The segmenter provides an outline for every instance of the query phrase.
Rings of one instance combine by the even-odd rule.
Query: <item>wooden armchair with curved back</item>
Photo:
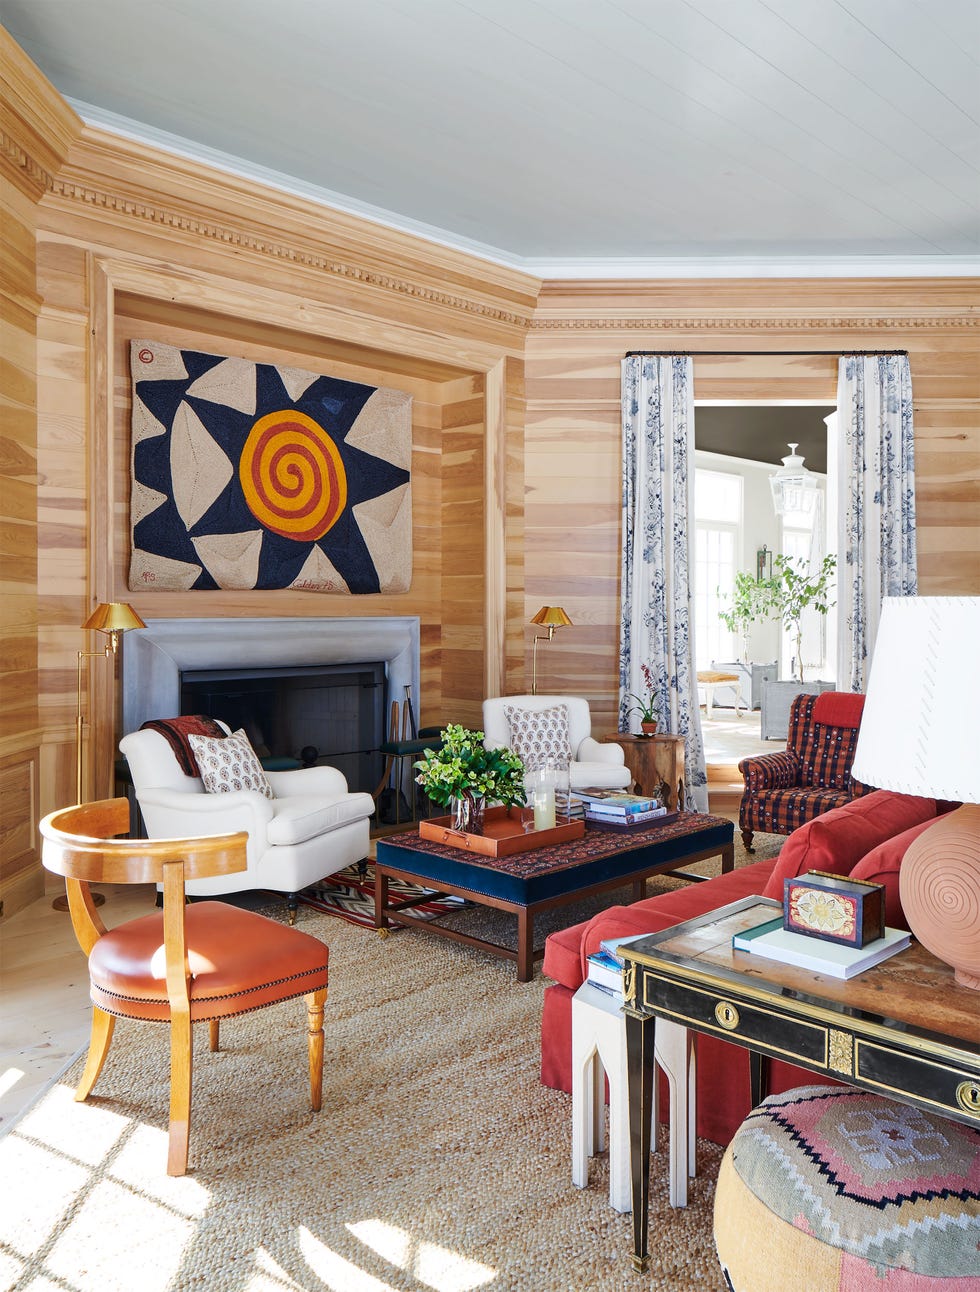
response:
[[[183,1175],[187,1168],[190,1121],[193,1023],[208,1021],[212,1051],[219,1049],[219,1020],[302,995],[307,1001],[310,1096],[314,1112],[322,1106],[323,1020],[328,978],[328,949],[318,938],[217,900],[185,905],[185,881],[234,873],[246,867],[246,832],[189,839],[141,840],[115,838],[129,830],[129,803],[120,798],[79,805],[51,813],[41,823],[43,865],[65,878],[74,932],[88,959],[93,1018],[87,1062],[74,1098],[85,1101],[96,1083],[108,1053],[116,1017],[169,1023],[171,1058],[168,1175]],[[163,884],[163,910],[105,929],[88,888],[91,882]]]

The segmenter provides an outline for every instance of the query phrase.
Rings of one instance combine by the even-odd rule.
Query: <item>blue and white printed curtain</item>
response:
[[[693,360],[689,357],[630,356],[622,364],[623,483],[623,536],[620,659],[620,729],[638,731],[638,716],[630,713],[631,695],[643,695],[647,689],[642,666],[647,665],[654,679],[661,730],[685,737],[685,806],[690,810],[707,811],[707,783],[698,699],[693,638],[694,617],[690,575],[693,553],[689,551],[689,533],[693,519],[693,447],[694,441]]]
[[[859,693],[865,691],[884,596],[914,596],[917,592],[916,534],[912,394],[909,361],[906,355],[845,355],[840,358],[838,382],[839,469],[838,684]]]

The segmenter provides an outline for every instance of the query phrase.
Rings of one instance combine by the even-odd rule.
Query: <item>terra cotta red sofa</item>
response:
[[[775,859],[759,861],[701,883],[690,884],[627,906],[613,906],[585,922],[550,935],[546,941],[543,972],[555,982],[545,990],[542,1029],[541,1080],[545,1085],[568,1092],[571,1088],[571,998],[586,977],[587,959],[605,938],[656,932],[744,897],[758,895],[782,899],[783,879],[812,870],[823,870],[881,883],[886,887],[886,925],[907,928],[898,896],[898,871],[907,846],[949,806],[930,799],[877,790],[816,817],[792,833]],[[748,1050],[705,1034],[698,1039],[697,1088],[697,1134],[726,1145],[750,1110]],[[775,1059],[769,1066],[769,1091],[775,1094],[813,1081],[813,1074]]]

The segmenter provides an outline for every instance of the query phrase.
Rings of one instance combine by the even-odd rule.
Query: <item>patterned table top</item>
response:
[[[412,869],[412,859],[406,857],[403,863],[384,854],[390,847],[461,863],[524,880],[553,874],[596,861],[687,838],[691,838],[691,851],[697,850],[698,842],[695,836],[712,834],[727,827],[728,841],[733,837],[734,827],[730,820],[706,814],[682,812],[675,819],[663,825],[637,829],[627,834],[588,829],[582,838],[499,858],[484,856],[421,838],[417,831],[387,837],[379,842],[379,860],[393,866],[404,864],[406,869]],[[704,840],[704,846],[716,841],[718,837]]]

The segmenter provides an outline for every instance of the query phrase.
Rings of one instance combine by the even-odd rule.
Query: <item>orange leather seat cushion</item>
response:
[[[328,947],[316,938],[275,921],[216,900],[191,904],[184,911],[190,975],[191,1020],[200,1021],[236,1015],[328,986]],[[95,945],[89,957],[92,1002],[107,1013],[128,1018],[169,1021],[170,1009],[166,991],[162,912],[127,922],[106,933]]]

